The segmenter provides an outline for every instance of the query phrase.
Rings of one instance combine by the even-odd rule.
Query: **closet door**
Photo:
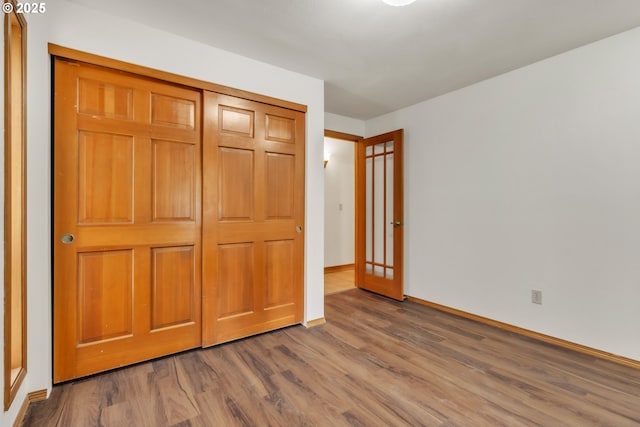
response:
[[[187,349],[201,346],[201,92],[82,63],[55,59],[54,180],[54,383]]]
[[[303,310],[304,168],[304,113],[238,98],[205,91],[204,98],[205,106],[203,148],[203,345],[210,345],[301,322]]]

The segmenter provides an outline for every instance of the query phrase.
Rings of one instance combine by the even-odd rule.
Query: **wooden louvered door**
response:
[[[201,92],[72,61],[55,59],[54,190],[54,382],[59,382],[187,349],[201,346]]]
[[[211,345],[301,322],[303,311],[304,130],[304,113],[220,94],[205,92],[204,96],[203,177],[203,345]]]

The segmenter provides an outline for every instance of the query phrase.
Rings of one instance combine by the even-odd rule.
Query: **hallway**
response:
[[[324,291],[325,295],[333,294],[355,288],[355,272],[353,266],[335,271],[330,271],[325,273],[324,278]]]

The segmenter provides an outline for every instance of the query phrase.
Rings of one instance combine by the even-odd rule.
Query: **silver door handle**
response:
[[[75,236],[73,234],[69,233],[65,233],[60,239],[63,244],[71,244],[75,240]]]
[[[395,226],[396,227],[401,226],[401,222],[399,221],[392,222],[394,221],[390,222],[390,224]]]

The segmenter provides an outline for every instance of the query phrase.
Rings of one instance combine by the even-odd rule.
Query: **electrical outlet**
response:
[[[531,293],[531,302],[535,304],[542,304],[542,291],[540,290],[532,290]]]

